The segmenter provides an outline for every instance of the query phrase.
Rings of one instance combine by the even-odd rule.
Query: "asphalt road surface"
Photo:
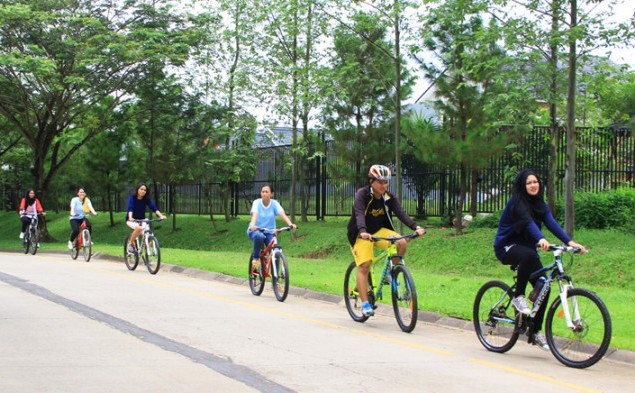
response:
[[[350,319],[342,302],[295,290],[283,304],[275,300],[269,281],[261,297],[253,296],[246,283],[221,276],[203,274],[199,277],[166,266],[154,277],[141,265],[131,273],[122,262],[96,258],[87,263],[71,260],[68,255],[41,252],[34,256],[15,253],[0,253],[0,393],[44,392],[347,392],[488,392],[515,391],[554,392],[635,392],[635,366],[627,361],[603,360],[591,368],[581,370],[564,367],[551,354],[521,341],[507,354],[490,353],[483,348],[471,330],[420,321],[412,334],[401,333],[388,306],[380,307],[378,315],[361,325]]]

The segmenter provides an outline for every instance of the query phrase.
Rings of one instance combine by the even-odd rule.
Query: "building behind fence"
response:
[[[555,176],[556,197],[561,198],[564,194],[566,132],[560,128],[557,138],[558,160],[555,173],[549,174],[549,127],[537,126],[514,148],[501,157],[492,159],[486,169],[479,171],[476,186],[477,212],[491,212],[502,210],[510,194],[509,189],[514,176],[521,169],[527,167],[536,171],[545,183],[548,176]],[[577,132],[576,191],[600,192],[623,185],[635,186],[635,140],[629,128],[592,128],[578,127]],[[420,217],[446,217],[453,213],[458,199],[459,169],[432,164],[411,165],[409,170],[402,172],[402,203],[409,214]],[[306,190],[308,194],[307,217],[321,219],[330,216],[346,216],[350,214],[356,187],[352,182],[329,177],[327,168],[342,159],[333,153],[332,141],[326,141],[324,147],[325,155],[311,162],[310,167],[305,174]],[[253,200],[259,197],[259,191],[263,184],[272,184],[276,197],[290,214],[290,194],[291,182],[289,174],[284,168],[290,157],[290,146],[259,148],[260,158],[254,180],[230,185],[231,197],[230,216],[248,215]],[[182,214],[225,215],[220,196],[223,185],[216,183],[198,183],[181,185],[149,185],[162,212]],[[115,210],[124,212],[131,189],[115,193]],[[396,179],[394,175],[389,189],[396,191]],[[295,215],[300,216],[300,205],[298,197]],[[99,201],[93,201],[99,210]],[[404,156],[403,161],[413,158]],[[463,211],[470,209],[466,204]]]

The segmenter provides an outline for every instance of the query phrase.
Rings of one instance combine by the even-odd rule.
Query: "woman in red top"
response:
[[[21,232],[19,236],[22,240],[27,229],[31,222],[31,217],[40,214],[44,215],[46,214],[39,199],[35,197],[35,189],[29,189],[26,194],[21,200],[19,208],[19,213],[21,218],[22,224],[22,228]]]

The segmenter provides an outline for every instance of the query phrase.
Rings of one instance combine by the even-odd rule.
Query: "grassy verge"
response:
[[[479,287],[491,278],[511,282],[511,271],[495,259],[492,250],[493,229],[467,229],[463,235],[455,236],[452,230],[440,227],[437,222],[429,221],[427,235],[410,243],[406,260],[416,280],[422,309],[464,319],[471,319],[472,302]],[[576,240],[590,247],[590,253],[575,258],[568,271],[574,278],[576,285],[597,292],[607,305],[611,314],[613,325],[612,347],[635,350],[635,327],[629,322],[635,318],[635,260],[632,255],[635,236],[616,230],[580,230],[576,231]],[[162,258],[164,262],[244,277],[251,246],[246,234],[247,220],[244,216],[230,222],[212,221],[206,216],[184,215],[170,218],[154,227],[162,246]],[[285,232],[278,238],[290,260],[291,285],[341,295],[343,276],[346,268],[352,259],[345,234],[346,219],[330,218],[325,221],[313,221],[298,223],[300,227],[295,233]],[[95,252],[121,256],[123,240],[130,230],[123,221],[123,213],[116,213],[115,225],[111,227],[108,214],[92,217]],[[44,250],[53,249],[64,250],[70,230],[66,213],[48,213],[47,224],[53,240],[42,244]],[[20,249],[18,236],[20,225],[17,214],[2,212],[0,216],[0,249]],[[546,264],[550,255],[544,254]]]

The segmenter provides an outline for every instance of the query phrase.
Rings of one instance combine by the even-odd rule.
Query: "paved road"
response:
[[[545,392],[635,392],[635,365],[606,359],[586,370],[565,368],[549,354],[521,341],[505,355],[486,352],[471,331],[421,322],[412,334],[401,333],[390,313],[377,316],[363,324],[352,322],[342,303],[292,295],[283,303],[276,302],[269,284],[261,297],[252,296],[246,284],[221,277],[211,280],[194,277],[178,268],[161,270],[155,277],[140,267],[134,272],[128,271],[123,264],[96,258],[89,263],[73,261],[66,255],[40,253],[35,256],[0,252],[0,392],[109,392],[466,392],[531,390]]]

